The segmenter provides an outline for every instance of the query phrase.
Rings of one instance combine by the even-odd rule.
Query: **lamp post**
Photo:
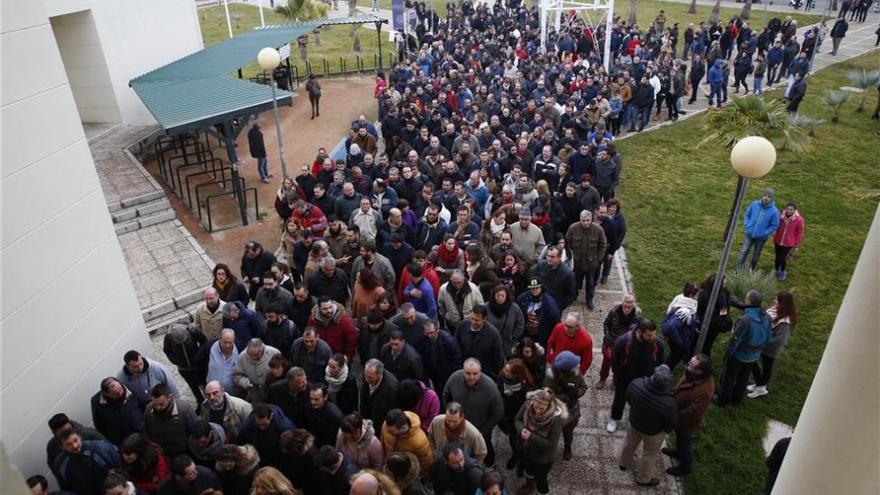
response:
[[[733,148],[730,155],[731,165],[738,176],[737,191],[733,208],[730,213],[730,226],[728,230],[709,300],[701,324],[699,336],[695,349],[696,354],[702,353],[708,333],[708,329],[725,273],[743,199],[748,186],[749,179],[761,178],[771,171],[775,164],[776,158],[776,151],[772,143],[760,136],[750,136],[740,140]]]
[[[262,69],[270,72],[270,84],[272,95],[273,110],[276,129],[277,141],[279,149],[282,180],[287,177],[287,173],[284,147],[282,139],[279,114],[278,110],[274,78],[271,77],[271,72],[281,64],[281,57],[279,53],[276,49],[269,47],[261,49],[257,56],[258,62]]]

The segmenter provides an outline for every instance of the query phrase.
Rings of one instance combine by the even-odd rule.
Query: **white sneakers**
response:
[[[606,431],[610,433],[614,433],[617,429],[618,425],[617,421],[613,419],[610,419],[606,426]]]
[[[756,385],[752,384],[748,384],[746,388],[747,392],[752,392],[756,387]]]
[[[767,395],[769,393],[766,386],[755,386],[747,395],[747,397],[753,399]]]

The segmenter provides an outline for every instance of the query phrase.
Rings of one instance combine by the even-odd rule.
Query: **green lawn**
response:
[[[711,6],[697,5],[697,14],[687,14],[688,5],[682,3],[653,0],[638,0],[637,18],[641,26],[645,27],[654,20],[661,9],[665,11],[668,27],[678,21],[682,27],[690,23],[698,24],[708,19],[711,12]],[[765,21],[761,5],[755,4],[752,11],[752,21],[762,25],[774,15],[769,11]],[[817,23],[821,15],[806,15],[797,13],[792,16],[800,26]],[[722,7],[720,13],[720,19],[725,21],[740,13],[740,7]],[[629,12],[629,2],[615,2],[615,15],[627,19]],[[443,19],[446,15],[446,0],[430,0],[428,3],[434,6]],[[391,0],[379,0],[380,8],[390,9]],[[371,7],[371,0],[358,0],[358,5]],[[599,22],[595,15],[591,17],[593,22]],[[782,16],[778,12],[775,16]]]
[[[876,150],[879,143],[877,123],[868,119],[877,101],[877,90],[870,90],[865,113],[856,113],[857,98],[851,98],[843,110],[840,123],[819,127],[812,152],[802,155],[780,152],[775,169],[766,178],[752,182],[746,201],[758,198],[763,187],[775,187],[778,205],[795,200],[806,219],[806,236],[798,259],[790,267],[788,280],[778,286],[794,291],[801,322],[776,366],[767,397],[750,401],[738,408],[710,408],[703,430],[695,443],[696,471],[686,482],[689,494],[760,494],[765,474],[762,440],[768,418],[795,425],[877,206],[877,198],[869,199],[865,192],[877,188],[880,181]],[[667,305],[686,280],[698,282],[716,269],[720,248],[720,238],[734,193],[735,177],[729,164],[729,151],[711,145],[695,148],[704,133],[700,117],[653,132],[619,142],[625,161],[620,193],[629,226],[626,246],[637,297],[646,314],[660,321]],[[872,68],[880,67],[880,51],[875,51],[820,71],[809,80],[807,96],[799,111],[806,116],[829,118],[828,108],[822,103],[825,89],[850,85],[845,72],[859,67]],[[772,272],[772,241],[765,247],[759,269]],[[731,264],[735,263],[743,234],[740,219]],[[717,366],[727,339],[720,337],[713,352]]]
[[[340,58],[344,60],[348,71],[356,70],[357,64],[356,59],[357,55],[353,50],[352,26],[331,26],[321,30],[320,38],[321,46],[315,46],[314,37],[310,36],[308,48],[308,58],[314,72],[321,75],[324,71],[323,59],[327,60],[330,72],[339,72],[343,66]],[[229,37],[224,8],[219,6],[198,9],[203,39],[206,47],[228,39]],[[237,4],[229,4],[230,14],[234,35],[260,26],[259,7]],[[360,56],[365,67],[374,67],[375,61],[374,55],[378,53],[378,44],[375,27],[371,24],[356,27],[361,43]],[[294,39],[293,41],[291,64],[299,69],[299,74],[304,77],[307,72]],[[264,8],[264,15],[266,24],[286,22],[285,18],[268,8]],[[388,54],[393,53],[393,44],[388,41],[387,33],[382,35],[382,47],[387,66]],[[262,71],[254,61],[243,69],[244,77],[250,77]]]

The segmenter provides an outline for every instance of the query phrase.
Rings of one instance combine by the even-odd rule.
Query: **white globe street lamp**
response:
[[[269,72],[269,84],[271,88],[273,108],[276,130],[276,134],[279,150],[282,180],[287,177],[287,173],[284,147],[282,139],[279,114],[278,110],[274,79],[271,72],[281,64],[281,55],[275,48],[269,47],[262,48],[257,56],[258,63],[262,69]]]
[[[694,354],[702,353],[708,333],[708,328],[714,313],[715,307],[726,269],[740,211],[749,179],[757,179],[765,176],[773,169],[776,159],[776,150],[772,143],[762,136],[749,136],[738,141],[731,151],[730,158],[732,166],[738,177],[737,190],[734,205],[731,211],[724,245],[709,300],[702,321],[699,335]]]

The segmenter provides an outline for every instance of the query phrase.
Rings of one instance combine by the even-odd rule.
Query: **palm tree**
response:
[[[327,6],[324,4],[318,4],[310,0],[288,0],[286,4],[277,6],[275,11],[291,21],[307,21],[327,18]]]
[[[832,117],[831,121],[835,123],[839,122],[839,118],[842,107],[848,100],[851,93],[847,91],[835,90],[830,89],[826,91],[824,103],[832,108]]]
[[[691,2],[688,9],[688,14],[696,14],[697,12],[696,8],[697,4],[696,0],[691,0]]]
[[[807,133],[790,119],[785,107],[779,100],[763,99],[756,96],[749,96],[731,100],[723,109],[708,113],[703,125],[708,134],[701,142],[701,146],[709,142],[714,142],[730,149],[741,139],[748,136],[759,135],[773,142],[781,149],[798,153],[809,151],[811,140]]]
[[[713,6],[709,20],[710,23],[717,23],[719,19],[720,15],[720,6],[721,0],[717,0]]]
[[[629,25],[633,25],[637,23],[637,0],[630,0],[630,4],[628,22]]]
[[[753,0],[744,0],[744,4],[740,13],[740,17],[745,20],[749,20],[750,18]]]
[[[721,110],[708,113],[702,124],[704,129],[708,133],[698,146],[711,142],[731,149],[739,140],[749,136],[761,136],[771,141],[781,142],[782,149],[798,153],[808,151],[811,141],[810,136],[792,122],[784,105],[778,100],[765,99],[754,96],[749,96],[732,100]],[[722,240],[726,239],[730,230],[734,225],[736,202],[733,203],[727,225],[722,235]],[[740,190],[744,185],[744,180],[737,180],[736,198],[740,195]]]
[[[815,129],[825,124],[827,122],[823,119],[817,119],[798,114],[789,115],[792,124],[803,129],[808,129],[808,137],[815,137]]]
[[[880,70],[874,70],[870,71],[862,68],[858,70],[848,72],[847,77],[853,83],[855,87],[862,89],[862,91],[857,111],[860,112],[864,111],[865,104],[869,90],[874,88],[880,85]]]

